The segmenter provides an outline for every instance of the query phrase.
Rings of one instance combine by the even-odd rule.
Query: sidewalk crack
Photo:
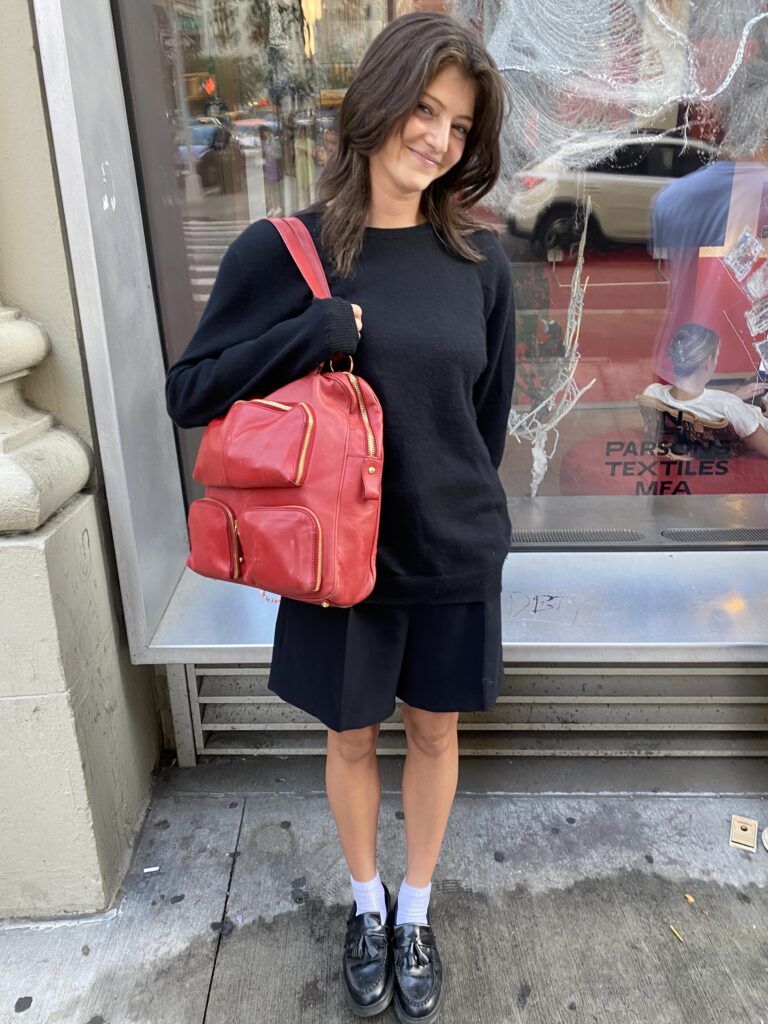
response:
[[[243,799],[240,820],[234,850],[231,855],[232,861],[221,917],[221,928],[218,935],[205,1004],[203,1016],[201,1024],[206,1024],[208,1015],[211,993],[223,937],[228,905],[235,868],[237,861],[247,799]]]

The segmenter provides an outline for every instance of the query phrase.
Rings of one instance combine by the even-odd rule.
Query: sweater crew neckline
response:
[[[415,234],[426,234],[432,230],[432,226],[431,222],[427,221],[422,223],[405,227],[388,228],[374,227],[365,227],[365,237],[382,238],[402,238],[407,237],[411,238]]]
[[[411,239],[415,236],[427,235],[434,230],[431,222],[427,220],[422,223],[405,227],[387,228],[366,226],[364,230],[364,238],[369,239]],[[297,215],[303,219],[312,218],[315,224],[319,224],[320,214],[316,211],[303,211]]]

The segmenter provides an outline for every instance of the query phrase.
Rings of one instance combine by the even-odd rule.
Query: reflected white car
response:
[[[507,225],[512,234],[530,239],[537,254],[542,255],[558,249],[567,249],[580,235],[583,225],[583,211],[587,196],[591,196],[590,240],[597,244],[608,242],[635,244],[647,242],[650,228],[650,209],[654,197],[670,180],[689,174],[715,159],[715,149],[704,141],[668,136],[633,136],[618,146],[611,156],[601,158],[580,171],[569,169],[562,160],[547,159],[528,172],[517,176],[514,183],[514,195],[508,211]],[[578,154],[580,165],[584,165],[584,147]]]

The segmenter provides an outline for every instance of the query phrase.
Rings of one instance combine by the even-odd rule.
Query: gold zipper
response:
[[[368,453],[369,457],[375,457],[376,453],[375,440],[373,431],[371,427],[367,409],[364,401],[361,388],[357,379],[350,371],[345,374],[349,379],[355,391],[357,398],[366,433],[367,439]]]
[[[286,411],[290,411],[293,407],[288,405],[270,400],[260,399],[253,399],[249,400],[237,400],[232,404],[263,404]]]
[[[237,579],[240,574],[240,566],[238,536],[237,522],[232,512],[227,505],[217,499],[209,498],[202,498],[198,500],[211,502],[219,507],[224,511],[228,518],[231,532],[230,541],[232,569],[232,578]]]
[[[307,425],[300,453],[296,475],[295,484],[298,487],[303,481],[304,470],[306,457],[312,435],[314,424],[314,419],[313,414],[309,406],[302,402],[298,404],[305,410],[307,418]]]
[[[260,399],[255,399],[250,401],[252,402],[262,404],[263,404],[280,409],[286,411],[290,411],[293,407],[285,404],[270,400]]]
[[[322,578],[323,539],[322,529],[318,519],[316,518],[318,534],[318,554],[317,567],[316,584],[314,590],[315,593],[320,589]]]

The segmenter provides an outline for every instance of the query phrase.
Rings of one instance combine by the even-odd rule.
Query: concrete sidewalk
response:
[[[435,881],[432,914],[448,976],[442,1024],[560,1024],[681,1024],[768,1024],[768,853],[759,845],[754,855],[728,847],[730,819],[735,812],[768,824],[768,777],[764,760],[727,761],[715,758],[698,762],[563,760],[463,761],[460,788]],[[355,1021],[344,1005],[339,982],[339,951],[350,898],[348,880],[323,793],[321,759],[257,759],[161,771],[118,907],[102,915],[67,921],[0,924],[0,1021],[79,1024],[319,1024]],[[397,888],[403,873],[403,826],[398,793],[400,763],[385,758],[380,840],[382,877]],[[378,1020],[395,1022],[392,1008]]]

